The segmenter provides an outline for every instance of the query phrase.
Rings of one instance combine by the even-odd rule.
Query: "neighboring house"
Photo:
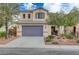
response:
[[[47,24],[48,15],[48,11],[45,9],[41,9],[43,8],[40,9],[36,9],[31,11],[19,12],[20,17],[21,17],[19,21],[17,23],[17,27],[18,25],[17,30],[17,36],[40,36],[45,37],[49,35],[51,35],[51,26]]]

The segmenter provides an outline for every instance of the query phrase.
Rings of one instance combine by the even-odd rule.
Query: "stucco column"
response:
[[[60,26],[58,31],[58,35],[63,34],[64,34],[64,26]]]
[[[18,24],[17,27],[17,36],[22,36],[22,25]]]
[[[43,25],[43,36],[46,37],[49,35],[51,35],[51,25]]]

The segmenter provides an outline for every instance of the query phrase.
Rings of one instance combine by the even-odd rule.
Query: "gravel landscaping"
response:
[[[77,38],[72,39],[68,39],[64,37],[54,36],[56,37],[50,38],[45,38],[44,41],[45,39],[45,44],[48,45],[53,45],[51,44],[58,45],[78,45],[79,43],[79,39]]]

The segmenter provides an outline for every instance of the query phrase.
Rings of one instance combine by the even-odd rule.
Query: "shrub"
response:
[[[55,41],[53,42],[51,43],[53,44],[57,44],[59,43]]]
[[[79,40],[77,40],[77,43],[79,43]]]
[[[51,35],[48,36],[49,39],[53,39],[55,37]]]
[[[0,37],[5,37],[6,36],[6,32],[0,32]]]
[[[72,39],[76,37],[74,33],[73,32],[69,33],[68,34],[66,33],[62,35],[64,36],[68,39]]]
[[[51,39],[48,37],[46,37],[45,41],[47,42],[51,42]]]
[[[50,39],[46,39],[45,42],[51,42],[51,40]]]
[[[46,43],[47,42],[51,42],[54,37],[54,36],[49,35],[49,36],[45,38]]]
[[[67,37],[65,38],[69,39],[73,39],[73,36],[70,34],[69,34],[65,36]]]

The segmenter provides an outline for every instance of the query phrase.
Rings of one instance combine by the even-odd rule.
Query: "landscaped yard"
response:
[[[10,38],[6,39],[4,38],[0,38],[0,44],[6,44],[13,40],[14,40],[14,38]]]
[[[48,45],[53,45],[51,44],[60,45],[75,45],[79,44],[79,38],[78,38],[73,35],[67,35],[69,36],[65,35],[57,36],[52,36],[50,35],[43,40],[45,40],[45,44]]]
[[[6,44],[11,41],[15,39],[17,37],[12,36],[8,36],[6,40],[6,37],[5,39],[6,33],[5,31],[0,31],[0,44]]]

